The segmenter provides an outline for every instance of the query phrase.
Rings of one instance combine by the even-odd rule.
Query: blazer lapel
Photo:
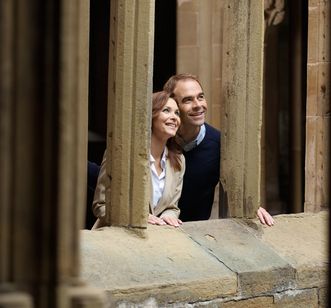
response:
[[[172,175],[170,163],[169,159],[167,159],[166,164],[166,170],[165,181],[165,185],[163,195],[160,200],[162,200],[164,199],[163,196],[167,196],[169,192],[172,180],[173,175]]]
[[[154,215],[153,200],[153,194],[152,179],[151,171],[150,169],[149,180],[149,187],[150,193],[149,208],[149,212]]]
[[[171,185],[173,177],[173,175],[169,159],[167,159],[166,162],[166,166],[165,185],[164,190],[162,196],[154,209],[155,214],[153,215],[158,215],[163,212],[167,205],[167,197],[171,189]]]

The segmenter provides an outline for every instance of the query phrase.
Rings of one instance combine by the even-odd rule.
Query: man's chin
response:
[[[184,126],[191,126],[191,127],[195,126],[195,127],[203,125],[205,122],[205,118],[197,120],[191,119],[182,120],[182,121],[181,125]]]
[[[205,123],[205,119],[201,120],[196,120],[191,122],[193,126],[200,126],[204,124]]]

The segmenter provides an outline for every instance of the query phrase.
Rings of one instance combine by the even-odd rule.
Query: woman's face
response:
[[[168,139],[175,136],[180,124],[180,119],[179,110],[177,104],[173,98],[169,98],[167,102],[163,107],[157,116],[153,118],[152,125],[152,134],[156,136],[161,139]]]

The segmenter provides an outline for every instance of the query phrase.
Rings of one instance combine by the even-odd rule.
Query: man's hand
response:
[[[257,212],[257,215],[260,221],[263,225],[273,226],[274,224],[275,223],[273,218],[264,208],[260,207],[259,208]]]

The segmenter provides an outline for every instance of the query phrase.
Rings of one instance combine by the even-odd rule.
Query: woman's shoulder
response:
[[[185,163],[185,158],[182,152],[177,152],[177,154],[176,155],[181,163]]]
[[[181,168],[181,172],[184,172],[185,170],[185,156],[181,153],[180,155],[179,153],[179,157]]]

